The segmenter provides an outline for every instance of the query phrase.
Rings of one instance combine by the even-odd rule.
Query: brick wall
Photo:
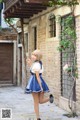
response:
[[[80,111],[80,16],[79,16],[77,17],[76,18],[76,25],[77,39],[76,43],[77,55],[77,60],[78,74],[78,79],[76,81],[76,93],[77,103],[77,107]]]
[[[63,100],[63,97],[61,95],[61,83],[60,78],[61,80],[60,73],[60,54],[57,50],[57,46],[59,45],[59,40],[60,26],[59,22],[56,22],[56,26],[57,30],[56,29],[57,36],[53,38],[48,38],[49,28],[48,18],[50,13],[52,12],[58,17],[57,15],[59,15],[63,16],[70,13],[71,12],[69,8],[65,7],[62,8],[61,8],[51,11],[53,10],[49,11],[43,11],[43,13],[42,14],[34,15],[33,18],[30,19],[29,26],[28,25],[29,31],[28,29],[29,35],[29,55],[31,55],[31,53],[33,50],[34,43],[33,38],[33,30],[32,30],[35,25],[37,26],[37,33],[38,31],[37,36],[38,34],[37,39],[37,48],[38,48],[42,51],[43,55],[43,59],[42,59],[44,67],[44,72],[43,76],[45,80],[49,86],[49,87],[51,91],[54,95],[55,99],[55,103],[58,104],[59,104],[61,100],[61,104],[64,104],[64,107],[62,106],[65,110],[67,105],[68,107],[68,101],[65,97]],[[77,102],[76,100],[77,106],[78,109],[80,105],[80,16],[78,16],[76,15],[80,14],[78,8],[78,6],[75,12],[76,20],[76,25],[77,39],[76,43],[77,53],[77,58],[78,74],[78,79],[76,81],[76,94]],[[29,79],[30,74],[27,74]],[[63,10],[64,8],[64,12]],[[27,80],[28,82],[28,79]]]
[[[33,50],[34,41],[33,40],[33,30],[32,30],[35,25],[37,26],[37,48],[41,50],[43,54],[43,59],[42,59],[44,67],[44,71],[43,76],[45,80],[49,86],[49,87],[51,91],[54,95],[56,104],[60,103],[59,102],[60,90],[61,87],[60,82],[60,55],[58,51],[57,52],[57,48],[59,44],[59,42],[58,37],[54,38],[50,38],[49,40],[47,33],[48,35],[48,31],[45,30],[48,30],[47,25],[48,19],[47,14],[44,15],[39,17],[31,21],[30,20],[29,27],[29,53],[30,55]],[[57,31],[58,33],[59,29],[59,27]],[[57,25],[59,24],[57,23],[56,23]],[[29,74],[28,77],[29,79]]]
[[[0,40],[13,40],[11,41],[16,40],[17,40],[17,35],[13,30],[8,28],[9,29],[5,28],[1,30],[0,31]]]

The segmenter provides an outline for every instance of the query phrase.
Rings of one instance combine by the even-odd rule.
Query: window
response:
[[[21,31],[18,35],[18,44],[21,44],[22,42],[22,33]]]
[[[51,38],[52,37],[56,37],[56,22],[54,14],[51,14],[49,17],[49,37]]]

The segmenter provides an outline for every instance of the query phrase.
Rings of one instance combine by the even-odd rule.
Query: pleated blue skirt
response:
[[[31,74],[30,80],[29,78],[28,84],[26,88],[26,91],[24,92],[29,93],[36,92],[34,93],[41,92],[42,91],[40,86],[36,78],[36,75],[34,73],[32,76]],[[42,84],[43,92],[49,92],[49,90],[48,86],[44,80],[43,81],[42,74],[38,75],[40,76],[41,84]]]

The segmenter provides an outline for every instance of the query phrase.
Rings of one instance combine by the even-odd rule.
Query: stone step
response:
[[[14,86],[14,84],[0,84],[0,87],[7,87]]]

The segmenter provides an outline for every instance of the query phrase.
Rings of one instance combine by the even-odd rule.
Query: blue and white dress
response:
[[[38,71],[39,73],[40,78],[42,86],[44,92],[49,92],[49,89],[46,83],[43,79],[42,75],[43,71],[43,66],[41,61],[37,61],[33,63],[30,69],[31,76],[28,82],[28,84],[26,88],[26,93],[30,93],[34,92],[38,93],[36,92],[41,92],[41,88],[37,80],[35,73],[35,71]]]

